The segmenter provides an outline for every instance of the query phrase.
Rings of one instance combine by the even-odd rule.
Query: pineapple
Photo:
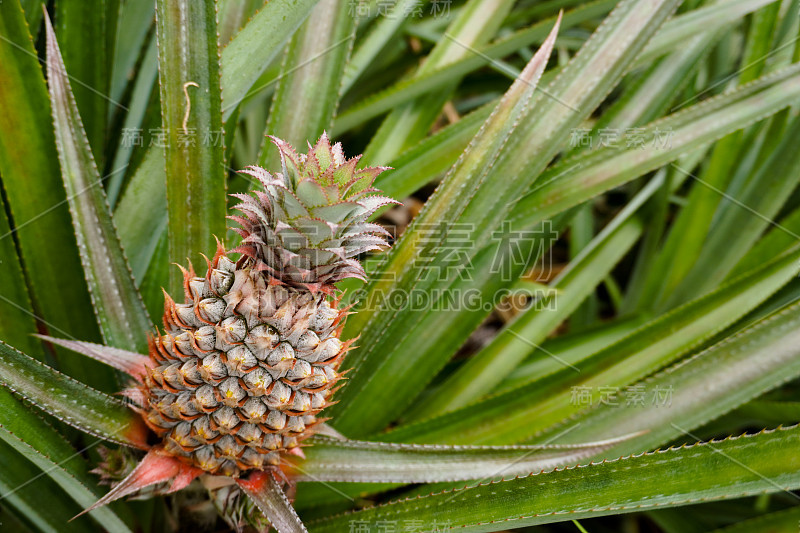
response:
[[[267,470],[279,465],[282,453],[300,453],[298,447],[320,424],[319,414],[330,402],[340,376],[339,367],[352,342],[339,339],[347,310],[340,307],[334,283],[349,277],[365,279],[365,272],[355,256],[367,251],[387,247],[388,232],[367,220],[380,207],[395,202],[370,187],[383,167],[357,169],[358,157],[346,159],[339,143],[332,145],[325,134],[306,154],[299,154],[283,140],[271,138],[281,153],[282,171],[276,174],[254,166],[242,171],[257,179],[264,188],[251,195],[237,194],[239,215],[228,217],[239,225],[240,245],[227,253],[220,244],[203,277],[184,269],[185,302],[179,304],[165,294],[164,333],[150,338],[150,362],[141,384],[126,394],[138,398],[143,419],[162,441],[156,449],[202,472],[237,477],[251,470]]]

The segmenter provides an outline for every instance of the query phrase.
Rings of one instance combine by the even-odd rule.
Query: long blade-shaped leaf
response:
[[[120,239],[128,253],[134,278],[141,284],[160,239],[166,232],[168,215],[167,211],[166,184],[164,176],[165,161],[163,151],[153,149],[148,151],[140,165],[134,178],[128,186],[114,214],[114,219],[119,231]]]
[[[142,48],[146,46],[148,33],[152,26],[154,18],[154,2],[122,2],[119,11],[119,19],[123,22],[119,26],[116,36],[115,46],[113,50],[114,58],[111,68],[110,97],[116,101],[121,100],[126,87],[130,81],[130,72],[134,69],[142,51]]]
[[[703,293],[721,282],[770,225],[772,218],[776,216],[800,180],[800,156],[793,141],[800,133],[800,120],[795,119],[785,132],[783,140],[770,157],[755,173],[744,189],[735,199],[734,209],[728,208],[720,215],[706,241],[695,265],[668,301],[680,301],[689,294]],[[737,239],[732,243],[729,236],[736,233]],[[702,182],[695,186],[704,186]]]
[[[676,159],[681,154],[776,112],[790,104],[800,96],[800,68],[796,65],[762,78],[730,93],[722,95],[649,124],[633,135],[640,135],[634,147],[628,144],[631,139],[625,137],[617,145],[605,147],[561,161],[542,174],[539,184],[516,204],[510,218],[520,224],[529,224],[541,220]]]
[[[791,247],[798,241],[796,235],[800,235],[800,208],[797,208],[777,222],[775,226],[758,241],[730,274],[728,279],[739,276],[743,273],[753,269],[763,262],[763,258],[774,256]]]
[[[345,531],[349,524],[412,520],[434,521],[460,531],[482,532],[630,512],[659,507],[674,507],[714,500],[793,490],[800,487],[800,456],[796,452],[800,439],[800,428],[794,427],[662,451],[461,489],[391,503],[356,512],[339,515],[312,522],[312,530],[319,533]]]
[[[64,184],[84,267],[98,321],[105,340],[109,345],[134,351],[145,350],[147,345],[146,334],[151,327],[151,323],[134,283],[110,215],[100,176],[82,128],[82,122],[72,95],[70,85],[52,27],[46,18],[47,44],[47,68],[54,126]]]
[[[425,209],[388,255],[377,278],[368,286],[364,302],[378,302],[383,297],[415,293],[438,294],[449,293],[459,278],[475,276],[484,284],[483,273],[472,268],[477,256],[512,232],[512,226],[497,232],[514,203],[569,138],[568,132],[590,113],[617,82],[635,55],[676,5],[672,0],[650,2],[646,6],[624,0],[572,61],[573,68],[563,71],[543,94],[534,95],[531,108],[490,166],[474,173],[461,171],[460,167],[473,170],[462,161],[471,161],[488,148],[480,135],[428,202]],[[454,331],[431,318],[438,312],[429,306],[405,306],[401,315],[393,306],[378,306],[373,313],[358,313],[348,324],[349,331],[361,331],[360,346],[345,364],[355,369],[333,408],[336,428],[354,437],[378,430],[398,415],[458,348],[458,343],[443,339]],[[460,268],[441,269],[441,261],[452,260],[443,253],[429,260],[430,251],[455,246],[466,252],[459,257]],[[469,246],[450,239],[449,227],[469,231]],[[517,277],[526,261],[516,261]],[[511,283],[516,278],[504,272],[501,277]],[[454,314],[439,313],[441,318],[455,318]],[[630,46],[619,47],[621,36]],[[482,316],[474,313],[467,325]],[[431,230],[440,227],[438,234]]]
[[[17,239],[22,262],[29,267],[26,272],[31,297],[37,304],[39,317],[53,333],[93,340],[99,340],[98,326],[92,317],[92,304],[87,289],[73,232],[55,146],[49,100],[43,74],[18,1],[10,0],[0,3],[0,97],[4,110],[0,115],[0,172],[4,191],[15,225],[13,236],[6,231],[0,236],[8,247]],[[111,372],[103,373],[100,365],[86,367],[73,355],[64,350],[60,361],[62,370],[95,384],[113,381]],[[87,370],[98,370],[97,375],[89,376]],[[41,6],[37,4],[33,11],[42,13]]]
[[[519,315],[487,345],[442,383],[438,391],[424,400],[424,414],[428,417],[467,405],[490,391],[513,371],[515,367],[559,325],[572,314],[638,240],[643,230],[643,224],[635,212],[664,183],[663,179],[651,181],[626,207],[569,265],[552,280],[551,285],[554,290],[540,295],[530,307]]]
[[[602,441],[565,446],[556,445],[483,447],[479,446],[431,446],[355,441],[343,441],[318,437],[306,452],[307,459],[298,463],[296,477],[297,481],[331,481],[391,483],[426,483],[516,476],[576,463],[631,437],[630,435]]]
[[[680,43],[708,30],[714,31],[767,5],[772,4],[777,0],[727,0],[709,3],[701,8],[695,9],[674,18],[664,24],[662,31],[657,34],[637,58],[634,64],[637,67],[648,63],[666,52],[674,49],[676,43]],[[761,57],[762,61],[767,58]]]
[[[570,367],[566,367],[538,382],[531,382],[444,415],[398,428],[381,437],[381,440],[412,442],[490,444],[522,441],[561,421],[572,413],[572,396],[584,389],[593,402],[598,402],[606,387],[617,387],[621,389],[671,363],[740,318],[774,293],[797,274],[800,254],[798,245],[755,271],[735,280],[704,297],[697,299],[655,319],[619,342]]]
[[[359,78],[378,55],[397,34],[405,24],[410,16],[418,9],[422,7],[422,2],[418,0],[400,0],[393,5],[387,16],[381,17],[369,28],[368,32],[359,42],[344,70],[342,82],[342,92],[346,93]]]
[[[476,48],[477,52],[435,69],[427,70],[412,78],[401,80],[389,88],[370,96],[346,109],[337,119],[333,135],[344,133],[372,118],[404,104],[409,101],[446,86],[450,80],[460,77],[529,45],[542,41],[551,22],[545,21],[497,40],[489,45]],[[774,0],[728,0],[692,11],[668,21],[635,61],[636,66],[647,65],[660,56],[684,46],[688,38],[698,34],[717,30]],[[581,6],[564,15],[563,27],[569,27],[606,13],[615,3],[600,1]]]
[[[489,117],[466,151],[466,156],[460,159],[449,175],[453,195],[458,193],[458,184],[462,182],[464,187],[473,180],[481,178],[491,167],[520,119],[523,115],[549,59],[557,34],[559,18],[545,43],[529,63],[519,80],[515,82]],[[443,192],[437,202],[431,202],[425,213],[420,215],[415,224],[424,228],[429,221],[439,219],[448,220],[448,213],[459,206],[450,200],[449,195]],[[406,238],[395,250],[395,258],[418,254],[421,242],[418,234],[411,238]],[[417,270],[409,275],[422,275],[418,265]]]
[[[495,107],[490,103],[463,117],[457,122],[438,131],[390,162],[390,170],[381,173],[375,181],[375,186],[381,190],[388,196],[396,198],[405,198],[452,167]]]
[[[0,454],[4,459],[3,467],[0,471],[0,501],[5,508],[10,507],[14,509],[35,527],[35,531],[50,533],[88,533],[94,530],[88,519],[72,522],[68,522],[75,513],[75,505],[63,498],[63,491],[50,479],[37,479],[35,484],[30,483],[31,479],[36,479],[42,470],[28,461],[7,444],[0,441]],[[6,523],[4,528],[11,530],[15,525]],[[47,507],[43,506],[41,502],[48,502]]]
[[[144,378],[151,361],[149,357],[129,351],[88,342],[55,338],[43,335],[36,335],[39,337],[54,344],[59,345],[97,360],[135,377]]]
[[[633,386],[627,390],[649,393],[652,397],[654,391],[663,391],[663,396],[669,394],[669,403],[648,401],[646,405],[635,402],[628,405],[622,397],[616,406],[598,405],[570,418],[569,424],[578,426],[564,437],[568,442],[578,442],[587,438],[600,439],[620,431],[644,431],[641,435],[608,450],[605,456],[612,457],[645,449],[652,449],[682,437],[685,431],[691,431],[738,406],[800,375],[800,303],[795,303],[733,336],[662,372]],[[563,431],[563,426],[547,432],[553,435]],[[548,437],[546,433],[536,439],[546,443]],[[713,387],[709,386],[709,379],[713,379]]]
[[[43,420],[27,409],[5,389],[0,390],[0,438],[34,464],[62,488],[78,505],[78,509],[72,509],[67,519],[76,514],[78,510],[91,505],[102,492],[96,485],[81,454],[72,447],[61,434]],[[91,515],[108,531],[125,532],[130,531],[123,521],[109,508],[94,511]],[[5,457],[4,468],[8,467],[12,459]],[[5,499],[9,494],[1,493],[0,500]],[[10,492],[15,492],[20,487],[13,487]],[[59,496],[59,500],[63,502],[63,496]]]
[[[644,115],[648,121],[657,117],[651,113],[670,102],[661,101],[673,93],[662,90],[666,86],[679,86],[685,79],[686,64],[694,61],[695,49],[706,47],[712,30],[722,27],[769,1],[731,0],[703,8],[692,12],[691,20],[685,20],[691,29],[687,35],[683,21],[684,14],[666,23],[659,35],[659,40],[667,45],[660,45],[658,54],[650,54],[654,57],[684,43],[686,36],[697,32],[701,29],[705,32],[686,47],[678,50],[668,64],[659,65],[659,69],[651,78],[649,84],[638,87],[638,92],[631,91],[632,99],[628,101],[624,116],[616,120]],[[383,173],[375,183],[390,196],[402,197],[408,195],[449,168],[468,141],[491,111],[491,105],[486,105],[432,136],[389,163],[395,170]],[[493,58],[500,57],[544,37],[547,25],[543,22],[504,38],[480,50],[480,54],[474,54],[421,77],[399,81],[394,87],[369,98],[347,110],[337,118],[336,131],[340,132],[381,110],[387,110],[414,96],[426,86],[434,87],[443,80],[450,79],[463,69],[485,64]],[[592,17],[607,7],[604,2],[580,7],[565,14],[561,26],[565,28],[583,21],[585,17]],[[436,150],[436,155],[428,154],[428,150]],[[641,92],[646,98],[636,98]],[[655,98],[659,104],[650,103]]]
[[[120,102],[109,101],[110,73],[116,38],[116,29],[119,6],[119,0],[59,0],[55,13],[55,21],[61,43],[63,61],[75,84],[73,92],[74,98],[83,120],[84,129],[95,158],[99,163],[99,168],[104,168],[105,142],[109,104],[117,109],[124,108]]]
[[[798,523],[800,523],[800,507],[796,506],[782,511],[772,512],[752,519],[739,522],[730,526],[714,530],[714,533],[750,533],[754,531],[758,531],[774,533],[795,533]]]
[[[180,461],[173,456],[159,453],[152,448],[130,473],[101,498],[88,507],[81,514],[91,512],[125,496],[132,494],[154,484],[162,483],[172,480],[170,491],[175,491],[185,487],[202,472],[199,468],[193,467]]]
[[[219,40],[221,45],[227,44],[231,39],[245,24],[251,16],[265,4],[265,0],[221,0],[218,2]]]
[[[201,266],[199,253],[209,254],[214,248],[214,236],[221,238],[225,235],[226,195],[219,76],[219,56],[216,38],[216,14],[214,0],[160,0],[156,3],[159,73],[161,93],[162,124],[165,134],[165,152],[168,208],[169,262],[181,264],[186,259]],[[181,294],[182,276],[178,269],[173,269],[170,286],[174,294]]]
[[[155,100],[158,94],[157,81],[158,74],[156,37],[149,31],[154,19],[154,3],[138,3],[126,2],[122,7],[121,18],[126,21],[118,34],[118,44],[113,83],[117,84],[118,90],[123,90],[131,96],[127,101],[127,111],[114,118],[118,122],[122,121],[119,139],[112,139],[117,145],[110,167],[110,177],[106,190],[112,210],[116,207],[123,188],[132,172],[125,172],[132,163],[136,166],[142,163],[133,156],[142,157],[138,150],[143,150],[144,138],[139,142],[139,133],[148,129],[151,134],[159,131],[151,128],[155,126],[161,126],[160,113],[156,124],[154,118],[157,114],[157,106]],[[134,80],[129,80],[131,66],[125,70],[123,65],[131,61],[136,61],[141,56]],[[124,244],[123,228],[118,226],[120,237]],[[134,258],[128,255],[133,267]],[[163,164],[159,172],[163,172]]]
[[[46,412],[75,427],[100,438],[135,447],[146,448],[148,430],[141,418],[117,399],[100,392],[54,370],[0,341],[0,383]]]
[[[459,78],[452,75],[437,93],[426,95],[418,100],[405,103],[392,111],[386,118],[372,138],[364,153],[364,160],[370,164],[385,164],[424,137],[453,91],[458,86]],[[472,54],[471,47],[482,46],[490,40],[511,8],[512,2],[505,0],[469,0],[455,19],[448,27],[447,34],[449,38],[440,40],[417,71],[415,77]]]
[[[718,206],[724,205],[724,197],[720,192],[725,190],[734,178],[746,157],[741,156],[751,150],[758,150],[757,146],[748,146],[742,129],[725,137],[715,144],[709,160],[698,177],[698,183],[691,189],[686,206],[682,208],[654,265],[649,270],[644,300],[651,301],[658,309],[679,303],[686,298],[686,292],[675,290],[695,263],[704,248],[709,229]],[[769,8],[758,11],[749,30],[742,64],[746,66],[738,75],[740,85],[755,80],[761,75],[772,37],[772,29],[778,4],[774,2]],[[739,239],[743,245],[749,244],[746,239]],[[780,113],[773,120],[782,121]]]
[[[283,46],[307,17],[318,0],[278,0],[268,2],[223,50],[221,57],[221,85],[224,99],[223,120],[227,119],[251,89],[253,84],[283,48]],[[258,86],[252,91],[258,91]]]
[[[513,373],[496,388],[497,393],[513,389],[521,385],[539,380],[548,375],[557,372],[565,364],[575,365],[589,356],[606,348],[628,336],[646,322],[647,315],[637,315],[630,317],[621,318],[611,322],[606,322],[585,331],[571,335],[564,335],[542,344],[542,350],[536,350],[531,353],[525,363],[517,367]],[[557,357],[541,357],[542,353],[550,353]]]
[[[31,303],[17,251],[11,236],[11,230],[5,212],[5,205],[0,197],[0,255],[3,259],[0,266],[0,314],[3,318],[0,322],[0,337],[6,342],[22,350],[38,354],[41,350],[41,346],[31,337],[31,333],[37,331]]]

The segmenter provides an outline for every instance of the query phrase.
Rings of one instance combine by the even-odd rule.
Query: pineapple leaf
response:
[[[720,214],[706,240],[692,269],[666,301],[667,305],[684,300],[688,295],[706,292],[724,279],[771,224],[771,220],[777,215],[800,181],[800,155],[793,140],[800,136],[800,119],[794,118],[788,126],[781,142],[766,161],[755,170],[747,185],[735,197],[738,204],[734,209],[726,209]],[[735,233],[738,239],[731,244],[729,236]],[[761,216],[752,216],[755,211]]]
[[[348,0],[320,0],[311,11],[310,15],[290,39],[279,77],[266,127],[265,135],[276,135],[298,149],[320,137],[325,130],[330,128],[338,104],[342,77],[355,35],[355,17],[351,16],[352,3]],[[279,169],[281,164],[279,154],[264,137],[258,164],[267,169]],[[326,91],[319,91],[320,87],[327,87]]]
[[[115,62],[112,83],[112,97],[118,91],[122,91],[122,98],[130,94],[126,110],[117,110],[115,120],[122,121],[122,127],[110,167],[109,178],[106,190],[112,210],[116,207],[121,193],[133,171],[142,162],[138,159],[137,146],[144,143],[143,136],[140,144],[137,135],[144,132],[146,128],[152,133],[152,128],[161,125],[157,99],[158,95],[157,80],[158,76],[157,45],[154,35],[149,31],[153,24],[155,2],[124,2],[121,8],[120,18],[125,21],[118,34]],[[122,243],[126,244],[123,234],[124,230],[118,223],[118,229]],[[129,65],[131,61],[141,61],[124,70],[119,64]],[[136,76],[131,82],[128,78],[135,65]],[[135,261],[128,251],[132,267]],[[163,173],[163,160],[160,172]]]
[[[114,486],[108,493],[81,512],[78,516],[94,511],[110,503],[123,497],[134,493],[152,485],[172,481],[169,492],[180,490],[190,483],[202,471],[178,461],[175,457],[160,454],[152,448],[126,478]]]
[[[223,120],[227,120],[239,104],[249,93],[259,91],[260,87],[252,87],[262,73],[280,52],[284,45],[308,16],[318,0],[278,0],[268,2],[232,40],[224,49],[221,56],[221,85],[225,104],[222,110]]]
[[[447,414],[393,430],[379,439],[406,442],[490,444],[501,442],[517,442],[536,436],[538,432],[562,420],[574,411],[569,399],[576,387],[589,387],[594,401],[598,401],[599,387],[624,387],[665,366],[695,348],[760,304],[797,274],[800,243],[754,271],[734,280],[706,296],[699,298],[653,320],[620,341],[569,367],[560,367],[555,373],[542,377]]]
[[[0,314],[3,318],[0,322],[0,338],[24,351],[36,353],[41,352],[41,346],[30,335],[37,330],[30,298],[16,248],[11,238],[11,229],[6,215],[5,206],[2,198],[0,198],[0,257],[4,258],[0,264],[0,286],[3,290],[0,294]]]
[[[390,196],[402,198],[413,193],[442,174],[453,165],[492,110],[492,104],[486,104],[430,136],[389,163],[390,170],[380,175],[376,181],[376,186]],[[698,58],[698,52],[707,49],[710,39],[704,34],[685,50],[676,51],[668,63],[659,65],[658,69],[644,78],[648,83],[643,83],[620,100],[621,105],[617,105],[601,117],[607,127],[622,123],[638,124],[643,116],[653,119],[658,109],[668,104],[675,91],[685,82],[686,76]],[[565,23],[570,13],[564,15]]]
[[[654,264],[649,270],[642,300],[650,300],[655,308],[663,308],[663,301],[666,296],[672,293],[696,260],[705,240],[715,212],[724,198],[718,191],[726,189],[726,185],[733,176],[732,168],[741,149],[741,131],[737,131],[721,139],[711,152],[709,163],[699,176],[705,186],[693,187],[687,200],[687,204],[681,211],[671,229],[667,240],[655,259]]]
[[[741,260],[729,275],[727,279],[731,279],[757,267],[762,264],[765,257],[772,257],[791,247],[797,240],[796,234],[800,234],[800,209],[796,209],[778,221],[779,226],[775,226],[760,239]]]
[[[423,445],[340,440],[316,436],[312,446],[305,451],[306,460],[299,461],[291,460],[298,481],[336,482],[411,483],[425,483],[516,476],[576,463],[635,436],[626,435],[606,440],[566,446],[552,444],[537,446],[498,446],[494,447]]]
[[[676,89],[686,80],[686,75],[697,59],[697,51],[706,50],[713,35],[713,30],[724,21],[732,22],[735,18],[727,18],[742,9],[741,16],[760,6],[763,1],[758,3],[734,2],[722,2],[727,10],[720,13],[716,4],[696,11],[712,10],[701,17],[694,16],[686,21],[696,33],[700,28],[705,31],[689,46],[674,52],[674,57],[669,63],[659,65],[658,70],[649,75],[647,84],[643,83],[624,100],[624,105],[615,105],[614,113],[610,110],[600,118],[607,127],[626,119],[633,125],[642,120],[632,120],[633,116],[646,113],[649,121],[655,118],[656,109],[663,108],[674,93],[664,88],[672,86]],[[442,129],[399,156],[388,165],[394,169],[381,175],[376,182],[377,186],[389,196],[402,197],[409,195],[447,170],[456,160],[492,109],[491,105],[487,104],[463,117],[457,122]],[[484,55],[472,55],[431,74],[446,79],[453,75],[452,69],[465,62],[485,61],[487,57],[501,57],[527,43],[520,38],[529,33],[538,40],[547,28],[543,21],[517,34],[521,37],[508,36],[482,50]],[[674,49],[685,40],[683,25],[669,20],[657,35],[664,44],[656,56]],[[561,26],[565,28],[582,20],[576,16],[591,6],[580,7],[565,14]],[[350,113],[349,109],[337,119],[337,126]],[[422,81],[404,81],[397,84],[416,84]],[[350,109],[360,109],[363,103]],[[653,100],[657,100],[660,104],[654,105]],[[391,102],[391,107],[398,102]],[[609,115],[614,115],[613,121]]]
[[[0,454],[4,459],[3,467],[0,471],[0,495],[4,508],[12,508],[25,518],[35,528],[27,531],[39,531],[47,533],[90,533],[96,530],[96,526],[90,523],[90,518],[69,522],[75,513],[74,504],[63,497],[63,490],[50,478],[39,478],[41,470],[4,442],[0,441]],[[17,531],[12,524],[5,523],[5,529]],[[36,479],[35,484],[30,483],[32,479]],[[47,502],[46,506],[41,504]]]
[[[88,506],[97,499],[100,493],[80,452],[76,451],[53,427],[24,407],[21,402],[5,389],[0,389],[0,439],[40,469],[36,477],[27,478],[26,483],[44,473],[49,477],[82,508]],[[107,508],[95,511],[91,515],[105,530],[117,532],[130,532],[129,528],[115,512]],[[4,469],[16,462],[4,454]],[[73,507],[66,519],[76,514],[76,508]],[[57,499],[62,503],[65,499],[62,492]],[[0,495],[0,499],[5,499],[8,494],[4,491]],[[12,487],[10,493],[16,492],[16,488]],[[24,491],[24,483],[18,487]]]
[[[215,1],[159,0],[156,4],[159,75],[162,121],[165,138],[169,258],[171,263],[181,264],[188,259],[190,264],[202,266],[201,253],[210,254],[215,248],[215,236],[222,238],[226,232],[226,187],[220,90]],[[172,272],[169,288],[172,294],[182,294],[183,275],[176,267]]]
[[[644,73],[634,71],[627,77],[630,82],[625,91],[608,110],[599,117],[587,135],[588,139],[581,139],[577,147],[573,147],[573,152],[604,146],[603,133],[617,129],[627,131],[657,119],[668,112],[671,102],[680,96],[681,89],[685,86],[693,73],[697,70],[698,64],[708,53],[709,49],[719,40],[721,32],[707,32],[701,34],[673,52]]]
[[[634,63],[634,68],[644,65],[685,43],[693,37],[709,31],[714,32],[741,18],[762,8],[767,5],[775,3],[777,0],[724,0],[711,3],[678,16],[665,23],[662,29],[645,48]]]
[[[460,78],[453,76],[436,92],[403,104],[394,109],[383,121],[365,150],[363,158],[367,164],[384,164],[415,144],[423,138],[458,84]],[[469,48],[483,46],[494,36],[514,3],[509,0],[469,0],[448,27],[447,32],[449,38],[440,40],[417,70],[414,77],[418,77],[449,63],[474,54]]]
[[[449,42],[451,48],[465,52],[463,56],[438,66],[434,65],[421,69],[415,76],[403,79],[388,88],[378,92],[348,108],[337,117],[334,127],[334,136],[340,135],[372,118],[434,91],[444,91],[453,81],[521,48],[544,42],[558,17],[554,16],[524,29],[503,37],[492,43],[476,46],[477,53],[465,49],[466,41],[459,40],[463,45]],[[616,3],[616,0],[599,0],[567,12],[563,15],[560,27],[564,29],[576,26],[599,15],[608,13]],[[445,38],[441,38],[442,46],[449,41]]]
[[[343,72],[342,87],[342,93],[346,93],[372,63],[391,40],[396,37],[415,10],[422,7],[422,2],[418,0],[400,0],[392,6],[389,16],[381,17],[370,27],[358,46],[354,51]]]
[[[98,167],[103,170],[104,164],[107,124],[110,104],[115,109],[125,108],[117,101],[106,97],[110,88],[110,66],[113,60],[120,0],[58,0],[55,11],[55,26],[60,39],[61,59],[73,82],[72,94],[82,119],[82,125]]]
[[[518,198],[569,138],[569,131],[585,119],[618,81],[636,54],[677,4],[672,0],[655,1],[645,8],[636,2],[624,0],[572,61],[543,93],[534,95],[530,109],[487,167],[471,166],[485,151],[489,153],[497,141],[496,135],[478,134],[463,159],[471,164],[456,164],[411,227],[395,245],[381,266],[379,278],[368,285],[364,302],[398,291],[401,295],[419,291],[432,292],[477,275],[477,262],[492,264],[493,258],[481,255],[503,245],[505,229],[498,240],[498,229]],[[370,313],[359,313],[347,323],[346,332],[361,331],[360,346],[344,364],[354,369],[333,408],[336,428],[355,437],[380,430],[400,413],[445,363],[459,345],[442,337],[471,332],[489,310],[466,313],[438,313],[438,320],[432,320],[430,307],[405,307],[400,314],[391,306],[383,306]],[[430,261],[421,259],[433,249],[452,248],[458,244],[444,242],[449,232],[433,235],[422,234],[442,225],[469,230],[469,245],[461,244],[460,268],[442,269],[435,261],[453,261],[442,253]],[[458,314],[459,328],[442,327],[442,322]],[[476,282],[495,283],[480,276]],[[511,265],[520,272],[525,264]],[[512,283],[514,275],[501,277]],[[628,46],[618,46],[621,38]],[[424,271],[427,279],[419,280]]]
[[[49,414],[85,432],[106,440],[138,448],[147,448],[147,428],[140,417],[119,400],[89,387],[54,370],[4,343],[0,342],[0,383]]]
[[[629,147],[626,139],[616,146],[604,147],[563,160],[543,173],[537,185],[517,203],[510,217],[517,224],[531,224],[549,217],[611,188],[627,182],[676,159],[680,155],[700,145],[714,140],[784,108],[800,96],[800,66],[796,65],[759,79],[739,89],[677,112],[644,126],[641,131],[629,135],[639,135],[645,146],[633,142]]]
[[[793,533],[800,521],[800,507],[795,506],[784,510],[769,513],[749,520],[745,520],[724,528],[716,529],[712,533],[749,533],[755,531],[772,531],[776,533]]]
[[[30,29],[30,33],[33,35],[38,35],[42,20],[43,14],[41,7],[41,3],[36,0],[20,0],[19,3],[24,12],[25,18]]]
[[[141,285],[161,237],[166,235],[167,221],[167,204],[165,192],[166,184],[164,177],[164,155],[162,151],[151,149],[146,154],[120,201],[114,213],[114,220],[119,230],[120,240],[129,258],[134,279]]]
[[[514,373],[502,382],[493,392],[499,393],[514,389],[524,384],[536,381],[556,372],[566,364],[574,365],[587,358],[592,354],[605,349],[631,334],[647,321],[648,315],[633,315],[587,329],[571,335],[566,335],[542,344],[542,349],[531,349],[525,362],[515,369]],[[553,353],[558,359],[551,357],[541,357],[542,353]]]
[[[265,5],[265,0],[246,0],[242,1],[234,0],[218,0],[219,42],[223,46],[229,42],[235,35],[258,10]]]
[[[124,92],[129,83],[130,72],[134,70],[142,52],[148,45],[148,34],[153,24],[155,2],[126,2],[122,1],[120,6],[119,19],[124,22],[117,29],[113,51],[114,57],[112,68],[110,86],[110,98],[115,101],[123,99]]]
[[[0,2],[0,67],[0,99],[3,103],[3,111],[0,115],[0,169],[5,203],[15,223],[13,234],[3,231],[4,246],[14,247],[14,240],[18,244],[20,259],[24,264],[37,266],[26,271],[30,299],[37,301],[39,318],[52,331],[94,340],[100,339],[96,321],[86,319],[93,313],[72,228],[56,151],[46,84],[20,5],[17,0]],[[112,372],[100,372],[90,377],[89,368],[67,351],[59,351],[61,368],[72,375],[97,384],[112,380]],[[4,283],[3,295],[12,298],[11,289]],[[11,341],[22,349],[29,342]],[[33,333],[32,329],[20,329],[21,333]],[[38,3],[33,10],[42,13]]]
[[[601,439],[619,432],[640,431],[644,433],[607,451],[609,456],[632,453],[644,449],[652,449],[681,438],[684,434],[676,426],[691,431],[766,392],[800,375],[800,303],[794,303],[773,313],[766,318],[715,344],[709,348],[639,383],[639,388],[676,391],[668,405],[626,406],[596,406],[570,418],[569,424],[578,426],[564,437],[567,442],[579,442],[583,439]],[[564,430],[561,423],[538,437],[536,441],[546,441]],[[709,388],[708,381],[709,370],[713,368],[714,386]]]
[[[255,471],[250,474],[248,479],[237,479],[237,483],[254,502],[278,533],[307,533],[306,529],[277,481],[271,472]]]
[[[492,112],[494,105],[487,104],[465,116],[455,123],[443,128],[399,156],[389,164],[390,169],[378,176],[374,185],[390,197],[405,198],[447,171],[464,151],[481,126]]]
[[[662,184],[664,180],[652,180],[600,234],[552,280],[547,292],[535,294],[536,300],[486,346],[443,382],[438,392],[424,399],[419,409],[427,418],[468,404],[485,391],[491,390],[513,371],[530,352],[532,347],[537,346],[583,302],[609,274],[622,257],[636,244],[642,234],[643,224],[637,210]],[[560,293],[552,292],[551,287]]]
[[[150,359],[148,356],[120,349],[83,341],[75,341],[50,337],[45,335],[35,335],[40,338],[52,343],[82,354],[115,368],[137,378],[143,378],[146,374]]]
[[[710,501],[756,494],[794,490],[800,487],[800,457],[796,452],[800,439],[800,429],[796,426],[748,435],[654,452],[497,482],[470,486],[377,506],[357,512],[337,515],[310,522],[313,530],[320,533],[341,531],[354,523],[375,523],[385,520],[422,520],[426,523],[436,522],[461,531],[480,532],[496,531],[498,527],[521,527],[644,510],[651,508],[675,507],[703,501]]]
[[[543,40],[553,21],[547,20],[499,39],[491,44],[477,48],[478,53],[472,53],[458,60],[435,69],[426,71],[412,78],[400,80],[396,84],[373,95],[344,110],[337,118],[333,131],[334,136],[340,135],[363,123],[404,103],[433,91],[439,90],[451,80],[474,71],[521,48]],[[635,60],[634,67],[646,64],[670,52],[685,46],[688,37],[718,30],[774,0],[726,0],[687,13],[667,22]],[[566,28],[578,25],[587,20],[607,12],[615,5],[615,1],[600,0],[577,8],[566,13],[563,18],[562,27]],[[551,79],[546,75],[545,79],[548,83]]]
[[[146,349],[146,335],[151,323],[134,283],[109,212],[99,173],[82,128],[82,124],[52,27],[45,16],[47,39],[47,70],[56,141],[64,184],[83,263],[85,276],[88,281],[97,318],[106,343],[115,347],[136,351]]]

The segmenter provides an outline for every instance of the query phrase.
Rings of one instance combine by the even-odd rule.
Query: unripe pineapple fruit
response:
[[[150,367],[138,389],[141,411],[147,424],[163,441],[160,452],[177,457],[181,462],[213,474],[236,476],[253,469],[264,469],[279,464],[281,452],[290,452],[315,431],[320,411],[331,403],[331,395],[340,378],[339,367],[352,342],[339,339],[347,310],[340,308],[333,284],[348,277],[365,278],[365,272],[354,256],[366,251],[386,247],[387,231],[367,220],[379,207],[395,202],[376,193],[371,184],[383,168],[355,169],[359,158],[345,159],[340,143],[332,146],[325,135],[305,154],[299,154],[285,142],[272,138],[283,158],[281,172],[273,174],[255,166],[244,170],[264,186],[252,195],[237,195],[240,215],[229,217],[239,225],[240,245],[230,252],[241,256],[234,260],[220,245],[203,276],[184,270],[185,302],[176,303],[166,295],[163,333],[150,339]]]
[[[152,369],[142,388],[146,399],[146,422],[164,441],[165,450],[208,472],[237,475],[244,470],[279,464],[278,452],[293,448],[313,431],[317,414],[326,406],[333,387],[340,377],[337,369],[349,345],[338,340],[344,312],[329,303],[324,294],[270,283],[270,275],[255,269],[253,260],[246,256],[235,263],[220,251],[212,262],[205,279],[186,275],[187,303],[176,304],[168,298],[164,318],[166,333],[152,340],[151,358],[159,365]]]

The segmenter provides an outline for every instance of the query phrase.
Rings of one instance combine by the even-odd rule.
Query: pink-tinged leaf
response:
[[[286,495],[271,472],[256,471],[251,474],[248,479],[236,479],[237,483],[253,501],[276,530],[280,533],[307,533],[307,530],[293,508]]]
[[[142,418],[117,398],[107,395],[53,369],[0,341],[0,384],[49,414],[80,430],[100,438],[136,448],[148,449],[147,439],[149,431]]]
[[[121,482],[102,498],[77,516],[84,514],[151,485],[168,481],[174,479],[170,492],[179,490],[187,485],[203,471],[185,464],[173,457],[161,455],[155,450],[150,450],[136,468]]]
[[[89,342],[81,341],[75,341],[56,338],[45,335],[35,335],[44,340],[82,354],[122,371],[127,373],[141,382],[147,371],[148,367],[152,366],[152,362],[148,356],[120,349]]]

